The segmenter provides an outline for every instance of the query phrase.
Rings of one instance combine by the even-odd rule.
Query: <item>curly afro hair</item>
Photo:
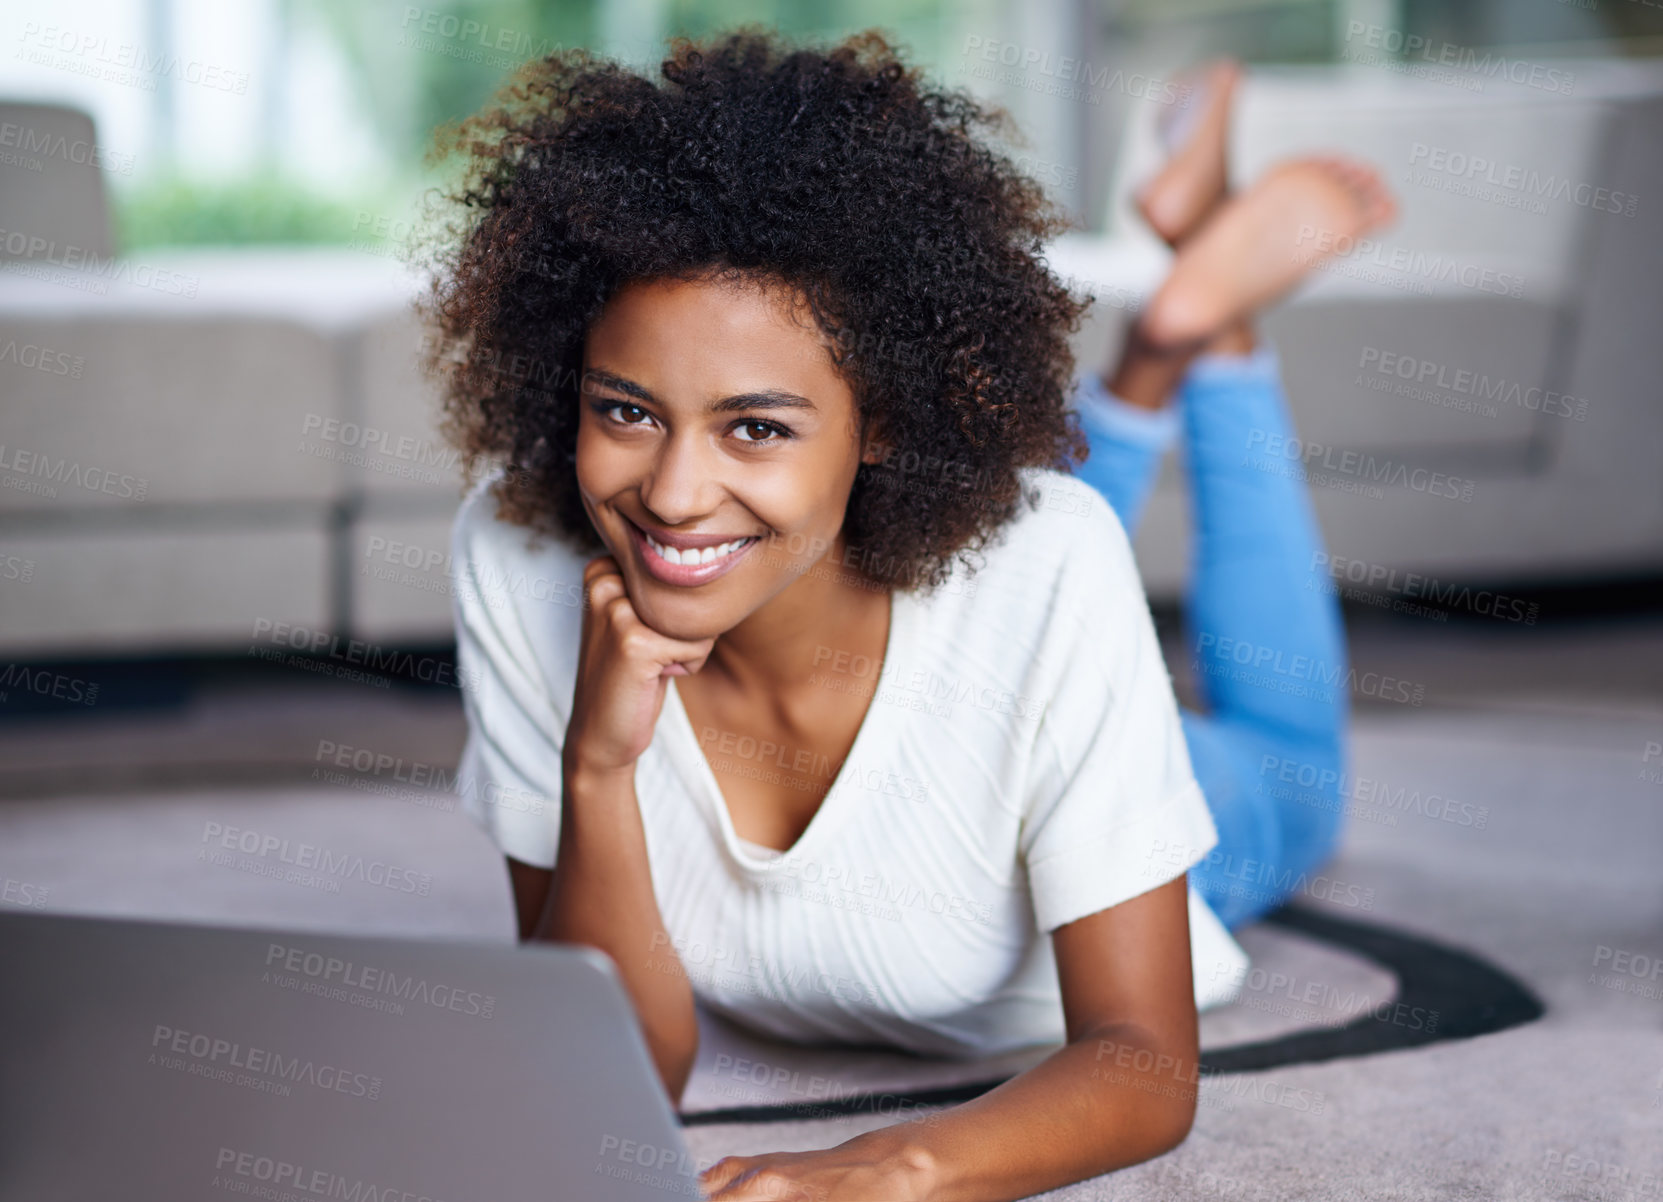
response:
[[[829,50],[788,47],[770,31],[747,27],[705,41],[673,40],[658,82],[577,49],[526,64],[485,110],[441,133],[436,154],[462,163],[444,199],[456,206],[423,310],[432,328],[425,365],[443,379],[443,433],[464,455],[470,485],[481,461],[507,466],[493,488],[498,516],[596,555],[606,550],[580,502],[575,471],[579,383],[586,330],[613,292],[631,280],[725,276],[784,282],[804,298],[883,461],[860,465],[845,511],[844,533],[867,586],[931,590],[945,581],[961,551],[978,552],[1040,490],[1023,487],[1019,468],[1068,469],[1088,448],[1067,401],[1074,365],[1069,343],[1091,298],[1076,299],[1044,263],[1042,244],[1070,224],[1040,187],[973,132],[1009,127],[1008,114],[961,91],[928,87],[876,30],[854,35]]]

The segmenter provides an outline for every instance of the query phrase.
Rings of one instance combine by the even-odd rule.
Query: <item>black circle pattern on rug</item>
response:
[[[1270,1039],[1203,1051],[1200,1066],[1202,1077],[1364,1056],[1497,1032],[1537,1020],[1546,1012],[1540,1000],[1520,981],[1471,953],[1378,924],[1337,917],[1287,905],[1259,920],[1294,931],[1370,960],[1394,973],[1400,985],[1396,997],[1340,1027],[1297,1031]],[[900,1107],[949,1105],[971,1100],[1012,1078],[1005,1077],[907,1093],[871,1092],[825,1101],[742,1106],[679,1115],[682,1126],[793,1121],[844,1116]],[[1437,1012],[1439,1019],[1436,1029],[1382,1020],[1382,1010]]]

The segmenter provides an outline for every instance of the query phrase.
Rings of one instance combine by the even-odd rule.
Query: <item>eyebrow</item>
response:
[[[739,411],[798,409],[816,411],[817,407],[806,397],[785,390],[769,388],[733,395],[713,402],[707,406],[706,412],[715,414]],[[585,379],[652,404],[662,404],[651,392],[639,384],[601,369],[591,368],[585,374]]]

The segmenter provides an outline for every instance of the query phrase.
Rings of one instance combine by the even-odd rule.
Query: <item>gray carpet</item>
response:
[[[1044,1196],[1072,1201],[1185,1197],[1249,1199],[1647,1199],[1663,1193],[1663,981],[1613,970],[1617,955],[1663,957],[1663,760],[1644,761],[1647,744],[1663,740],[1663,710],[1632,694],[1601,713],[1582,697],[1573,709],[1511,695],[1444,708],[1361,710],[1354,738],[1354,770],[1394,796],[1435,795],[1487,809],[1482,830],[1382,802],[1354,813],[1333,875],[1375,891],[1372,911],[1335,911],[1468,948],[1525,981],[1549,1008],[1541,1021],[1498,1034],[1361,1058],[1208,1080],[1193,1135],[1161,1159]],[[408,787],[391,797],[306,779],[190,788],[156,782],[126,791],[75,792],[62,786],[69,745],[50,725],[0,735],[13,775],[0,809],[0,878],[10,905],[24,898],[51,909],[316,929],[509,940],[512,920],[499,855],[444,799]],[[1360,1007],[1390,997],[1396,982],[1365,960],[1263,925],[1241,935],[1265,975],[1231,1006],[1203,1016],[1204,1045],[1212,1047],[1345,1020]],[[799,1086],[766,1086],[735,1067],[742,1057],[825,1078],[824,1093],[898,1089],[1014,1072],[1028,1053],[992,1065],[935,1065],[874,1053],[841,1055],[768,1046],[707,1018],[707,1038],[687,1101],[689,1111],[794,1099]],[[199,856],[210,822],[323,843],[339,852],[369,852],[432,878],[426,898],[346,880],[336,893],[284,882]],[[689,1128],[696,1156],[825,1146],[895,1119],[893,1115]],[[94,765],[122,759],[108,748],[176,742],[176,753],[232,762],[200,741],[214,723],[109,714],[88,747]],[[341,714],[264,704],[268,734],[310,754],[320,730],[341,732]],[[439,762],[456,735],[450,710],[399,702],[435,736],[429,754]],[[1269,973],[1317,985],[1318,1003],[1297,1002]],[[1322,1098],[1321,1108],[1283,1104],[1288,1097]]]

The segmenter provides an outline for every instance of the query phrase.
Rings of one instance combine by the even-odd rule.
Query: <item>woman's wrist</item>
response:
[[[920,1123],[905,1122],[863,1134],[847,1141],[847,1146],[858,1149],[872,1156],[887,1167],[891,1175],[886,1196],[898,1202],[936,1202],[945,1181],[944,1167],[935,1154],[918,1138]]]
[[[562,777],[565,797],[579,797],[601,792],[611,792],[624,783],[633,783],[636,767],[635,762],[625,765],[597,764],[587,760],[573,748],[569,747],[562,752]]]

